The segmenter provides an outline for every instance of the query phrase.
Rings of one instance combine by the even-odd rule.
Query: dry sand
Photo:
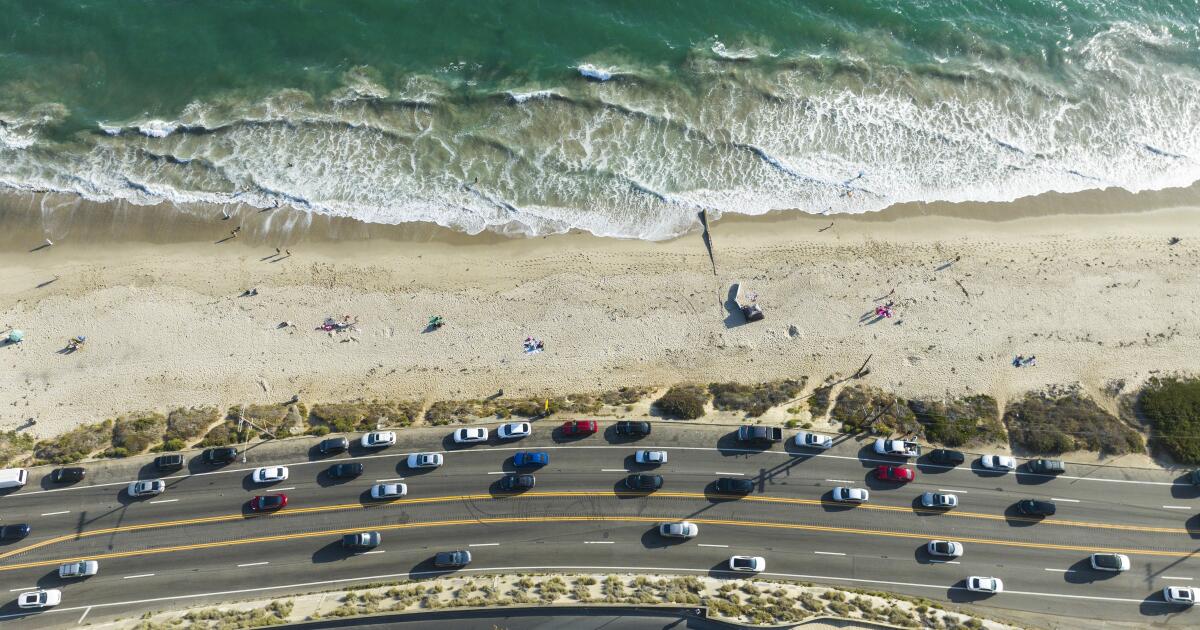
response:
[[[264,213],[229,207],[235,218],[221,221],[220,210],[97,206],[30,194],[0,201],[0,324],[25,330],[25,342],[0,348],[0,429],[37,419],[35,433],[45,436],[125,411],[186,405],[285,400],[294,394],[321,402],[379,397],[433,399],[486,396],[503,387],[507,395],[587,391],[630,385],[808,376],[814,385],[833,373],[850,374],[871,354],[869,383],[911,396],[982,391],[1003,400],[1046,385],[1079,383],[1094,393],[1121,379],[1131,385],[1158,371],[1196,371],[1200,361],[1200,207],[1195,189],[1156,194],[1092,193],[973,207],[907,207],[869,217],[816,217],[792,213],[715,222],[716,276],[698,234],[663,243],[620,241],[577,235],[515,240],[494,236],[463,237],[425,226],[394,228],[318,219],[285,209]],[[729,283],[740,280],[760,297],[767,321],[745,325],[725,307]],[[334,335],[314,330],[327,316],[355,315],[359,331]],[[893,319],[863,318],[889,294],[897,309]],[[58,353],[72,335],[87,335],[86,349],[72,354]],[[521,352],[526,335],[544,340],[547,351],[531,356]],[[1037,355],[1037,367],[1017,369],[1009,364],[1016,354]],[[442,331],[422,333],[429,315],[448,319]],[[989,215],[1030,215],[1007,222],[966,218]],[[237,224],[246,226],[237,238],[217,243]],[[273,257],[276,245],[292,250],[291,257]],[[56,244],[30,252],[48,236]],[[258,288],[257,297],[238,297],[247,288]]]

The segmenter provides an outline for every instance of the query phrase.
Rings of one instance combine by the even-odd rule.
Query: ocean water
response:
[[[1001,201],[1044,192],[1119,187],[1134,191],[1190,185],[1200,177],[1200,5],[1196,0],[821,0],[817,1],[601,0],[0,0],[0,187],[65,192],[100,201],[245,203],[265,208],[283,205],[381,223],[428,221],[472,233],[488,230],[536,236],[575,228],[614,238],[665,239],[694,228],[697,212],[758,214],[779,209],[813,213],[859,213],[911,201]]]

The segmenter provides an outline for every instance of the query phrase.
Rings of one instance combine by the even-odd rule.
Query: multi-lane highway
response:
[[[656,423],[653,434],[640,440],[618,441],[611,432],[566,440],[549,425],[535,424],[534,436],[515,442],[456,447],[443,429],[408,429],[391,448],[319,458],[308,438],[263,444],[247,450],[246,461],[212,469],[195,462],[166,480],[166,493],[138,501],[122,492],[131,479],[156,477],[148,459],[91,464],[86,482],[61,487],[44,478],[51,469],[32,469],[27,487],[0,498],[0,524],[27,523],[33,527],[29,538],[0,548],[0,582],[10,599],[0,610],[6,620],[40,627],[100,621],[173,605],[280,595],[373,580],[437,574],[429,559],[439,550],[470,549],[475,557],[468,572],[532,570],[679,572],[731,576],[723,568],[731,554],[760,555],[768,560],[765,575],[895,592],[989,607],[1080,618],[1196,624],[1196,613],[1162,601],[1164,585],[1200,586],[1200,494],[1165,471],[1075,465],[1059,477],[984,473],[974,461],[951,469],[916,460],[917,480],[906,484],[879,482],[871,474],[875,465],[902,461],[876,456],[868,443],[842,437],[830,451],[816,452],[786,444],[761,451],[736,442],[730,428]],[[535,471],[537,487],[520,495],[507,495],[497,488],[516,450],[547,450],[551,464]],[[21,590],[60,587],[63,604],[23,620],[14,602]],[[365,530],[380,531],[384,543],[370,553],[348,554],[339,547],[340,534]],[[628,493],[619,483],[630,470],[662,473],[664,489],[648,495]],[[1118,575],[1091,570],[1088,555],[1096,550],[1128,554],[1133,567]],[[673,543],[654,534],[656,524],[684,518],[700,526],[697,539]],[[1041,521],[1018,516],[1011,506],[1023,497],[1055,500],[1059,513]],[[100,561],[98,576],[70,582],[57,579],[58,564],[81,557]],[[1002,577],[1007,592],[986,598],[966,591],[962,580],[971,574]],[[250,497],[267,492],[287,493],[289,507],[271,516],[249,513]],[[709,484],[721,475],[754,480],[755,492],[740,498],[715,494]],[[393,502],[374,502],[365,494],[372,483],[403,479],[409,496]],[[920,510],[916,499],[924,491],[953,492],[961,506],[948,512]],[[929,557],[922,549],[931,538],[962,542],[965,555],[948,563]],[[850,485],[871,489],[870,503],[851,507],[829,501],[831,488]],[[404,457],[419,450],[445,452],[445,466],[427,472],[408,469]],[[263,465],[288,465],[291,478],[266,487],[252,483],[249,474]],[[331,480],[324,472],[333,462],[363,462],[366,473],[349,481]],[[636,465],[632,454],[643,447],[667,450],[670,462],[657,468]]]

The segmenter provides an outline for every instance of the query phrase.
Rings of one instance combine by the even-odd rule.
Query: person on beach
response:
[[[1025,359],[1024,355],[1017,355],[1014,359],[1012,363],[1014,367],[1023,367]]]

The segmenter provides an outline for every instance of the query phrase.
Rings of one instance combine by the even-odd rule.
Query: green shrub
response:
[[[113,422],[107,419],[104,423],[80,426],[68,432],[47,440],[40,441],[35,445],[34,456],[37,461],[54,464],[64,464],[82,461],[101,448],[111,444]]]
[[[115,422],[112,429],[112,436],[111,441],[114,451],[119,449],[128,454],[136,454],[145,451],[152,445],[159,443],[162,439],[168,421],[163,415],[156,413],[146,413],[120,417]]]
[[[869,432],[880,435],[905,434],[915,434],[919,432],[920,426],[915,415],[903,399],[878,389],[863,385],[855,385],[841,390],[830,414],[832,420],[842,423],[842,432],[847,433]]]
[[[8,467],[14,464],[20,463],[31,455],[34,447],[35,441],[32,435],[15,431],[0,431],[0,467]]]
[[[129,456],[130,452],[124,447],[111,447],[103,452],[103,456],[111,458],[123,458]]]
[[[243,432],[238,432],[238,421],[227,418],[208,432],[200,442],[198,446],[202,448],[231,445],[249,440],[252,434],[248,428]]]
[[[923,427],[925,436],[931,442],[953,447],[981,443],[1001,441],[1005,439],[1005,429],[999,418],[999,412],[996,400],[988,395],[976,395],[944,401],[910,400],[906,403]]]
[[[218,421],[220,416],[219,412],[215,407],[205,406],[206,407],[178,408],[168,413],[166,421],[166,428],[164,436],[164,441],[179,440],[186,442],[191,442],[205,433],[211,425]]]
[[[710,397],[709,390],[701,385],[691,384],[674,385],[653,405],[665,416],[683,419],[695,419],[705,415],[705,407]]]
[[[1200,379],[1152,378],[1139,394],[1137,404],[1139,410],[1153,426],[1155,443],[1177,461],[1184,464],[1200,464]]]
[[[374,430],[377,426],[402,427],[411,426],[420,416],[422,404],[416,401],[373,401],[314,405],[310,414],[311,420],[339,432]]]
[[[755,417],[760,416],[772,407],[785,403],[797,397],[803,389],[807,378],[800,379],[785,379],[750,385],[729,382],[709,384],[708,389],[712,395],[714,408],[727,411],[744,411],[748,416]]]
[[[1028,394],[1021,400],[1008,405],[1004,417],[1012,443],[1039,454],[1057,454],[1069,451],[1085,449],[1109,455],[1116,455],[1145,450],[1141,435],[1075,389]]]
[[[631,405],[638,402],[646,397],[653,392],[653,388],[647,387],[621,387],[616,390],[606,391],[599,395],[599,399],[604,405],[613,406],[620,406]]]
[[[320,437],[327,435],[331,432],[330,427],[325,425],[314,425],[309,428],[307,432],[308,434],[313,436]]]
[[[185,449],[187,445],[182,439],[176,438],[174,439],[170,439],[164,442],[161,449],[163,451],[180,451]]]
[[[828,410],[831,402],[832,386],[827,384],[818,387],[811,393],[808,399],[808,404],[813,417],[819,417],[825,414]]]
[[[304,419],[307,413],[301,404],[256,404],[230,408],[226,417],[235,420],[240,417],[244,418],[252,424],[251,429],[257,433],[263,433],[272,435],[277,438],[281,438],[304,433]]]

